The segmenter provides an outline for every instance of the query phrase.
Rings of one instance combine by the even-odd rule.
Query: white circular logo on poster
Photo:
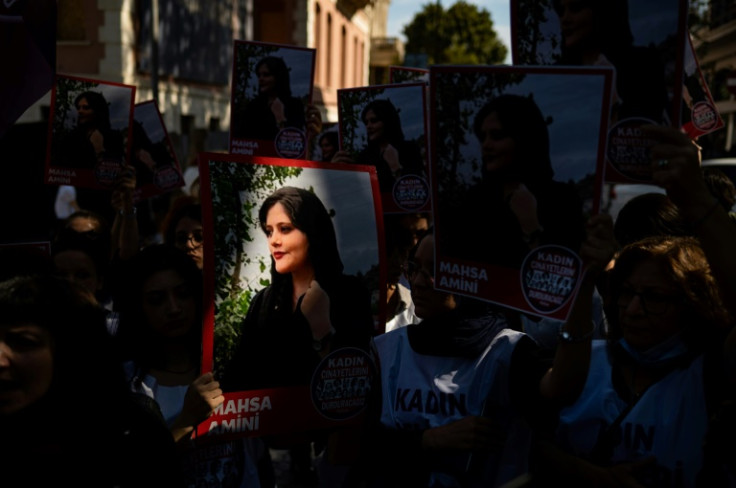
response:
[[[572,296],[577,286],[578,280],[581,274],[582,260],[574,253],[565,247],[553,245],[539,246],[527,255],[521,267],[521,277],[522,290],[524,297],[533,310],[542,313],[553,313],[565,306]]]

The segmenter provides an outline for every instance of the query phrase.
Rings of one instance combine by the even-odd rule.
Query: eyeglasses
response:
[[[617,301],[618,306],[622,308],[626,308],[634,297],[639,297],[643,309],[647,314],[654,315],[659,315],[665,313],[669,307],[669,305],[677,300],[679,296],[664,294],[656,291],[648,290],[637,292],[630,288],[625,287],[620,290]]]
[[[175,238],[175,243],[180,246],[186,246],[191,240],[194,247],[200,247],[203,243],[203,239],[204,239],[202,230],[196,230],[190,233],[184,232],[180,232],[176,233]]]
[[[415,262],[411,261],[407,261],[407,263],[401,267],[402,270],[406,276],[409,281],[413,281],[419,274],[430,280],[434,280],[434,268],[428,269],[422,266]]]

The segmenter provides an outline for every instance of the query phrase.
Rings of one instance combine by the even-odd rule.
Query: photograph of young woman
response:
[[[222,382],[226,391],[308,385],[315,367],[328,352],[344,346],[366,348],[373,329],[369,293],[357,277],[344,274],[332,218],[318,196],[304,188],[281,187],[262,202],[258,215],[261,229],[267,240],[271,264],[271,284],[260,291],[252,300],[242,330],[239,345],[230,364],[226,367]]]

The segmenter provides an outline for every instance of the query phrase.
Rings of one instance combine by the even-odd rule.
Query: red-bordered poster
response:
[[[314,49],[250,41],[235,41],[234,46],[232,91],[231,98],[230,153],[296,159],[305,159],[308,145],[305,112],[312,99],[315,53]]]
[[[338,105],[340,148],[350,154],[356,163],[376,167],[384,213],[406,213],[425,212],[430,209],[430,194],[427,155],[427,130],[425,94],[426,83],[393,84],[338,90]]]
[[[205,312],[203,370],[214,371],[226,394],[226,401],[197,431],[202,440],[214,436],[280,436],[349,424],[360,419],[376,370],[368,351],[369,340],[380,326],[385,300],[385,272],[378,267],[384,253],[380,202],[374,169],[362,166],[208,153],[202,153],[199,160],[205,248],[213,251],[205,256]]]
[[[132,137],[132,121],[136,86],[62,75],[57,75],[51,97],[45,176],[45,184],[68,185],[98,189],[109,189],[125,165],[129,163]]]
[[[514,65],[573,65],[610,66],[615,69],[607,145],[607,164],[605,178],[607,182],[646,183],[651,181],[651,161],[649,149],[653,143],[640,130],[641,125],[654,124],[680,127],[683,78],[683,55],[685,51],[687,8],[687,0],[614,0],[583,2],[568,0],[513,0],[511,4],[512,49]]]
[[[131,164],[136,169],[136,188],[134,197],[137,201],[157,195],[169,192],[184,185],[181,169],[156,102],[152,100],[134,105],[134,113]]]
[[[608,103],[613,73],[610,68],[496,67],[439,66],[430,68],[431,105],[433,109],[430,132],[439,135],[432,140],[432,185],[437,244],[434,283],[437,289],[481,299],[538,316],[566,319],[583,271],[577,252],[582,241],[587,217],[598,212],[601,193]]]

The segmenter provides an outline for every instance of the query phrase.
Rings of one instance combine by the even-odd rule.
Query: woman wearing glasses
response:
[[[707,387],[717,378],[722,348],[730,322],[704,254],[696,238],[659,236],[645,239],[626,246],[617,258],[610,279],[611,300],[617,310],[609,316],[610,338],[593,342],[589,376],[584,390],[576,404],[562,410],[556,432],[555,445],[572,458],[556,452],[548,466],[555,469],[555,480],[561,476],[592,486],[625,486],[614,483],[635,482],[643,486],[695,486],[704,458],[703,444],[708,428],[710,392]]]
[[[644,134],[656,142],[651,151],[654,178],[675,205],[689,230],[698,237],[650,236],[626,245],[616,258],[608,280],[609,339],[593,343],[588,380],[576,403],[561,411],[552,442],[543,449],[543,471],[539,478],[566,484],[592,486],[731,486],[736,474],[736,450],[733,445],[736,372],[736,332],[734,328],[736,263],[733,254],[736,232],[726,212],[716,202],[703,181],[698,150],[687,135],[674,128],[647,126]]]
[[[201,205],[198,200],[192,197],[181,197],[171,208],[164,221],[164,242],[173,245],[187,253],[201,271],[203,265],[203,241],[204,239],[202,227]]]

